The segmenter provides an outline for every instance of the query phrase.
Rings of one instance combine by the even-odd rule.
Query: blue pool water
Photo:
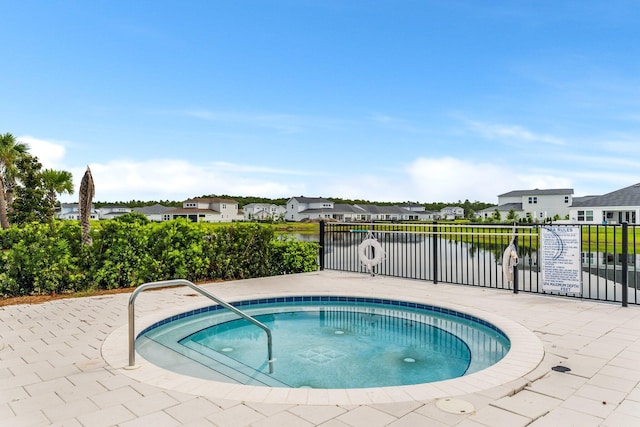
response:
[[[245,301],[235,305],[269,327],[273,336],[274,373],[268,374],[266,335],[263,330],[227,311],[214,306],[179,315],[151,326],[139,335],[136,344],[139,353],[151,362],[183,374],[229,382],[277,387],[358,388],[418,384],[454,378],[483,369],[502,359],[509,349],[509,340],[499,329],[477,318],[442,308],[399,301],[341,297],[291,297],[266,300]]]

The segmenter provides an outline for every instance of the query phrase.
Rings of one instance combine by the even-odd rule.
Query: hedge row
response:
[[[22,227],[14,227],[0,232],[0,246],[3,250],[0,259],[0,295],[4,297],[132,287],[148,282],[181,278],[196,282],[200,281],[250,278],[292,273],[313,271],[317,269],[317,244],[292,240],[278,240],[270,227],[254,224],[227,225],[214,227],[210,224],[194,223],[182,219],[159,223],[151,223],[131,215],[119,219],[100,222],[92,231],[93,245],[88,247],[81,244],[81,228],[77,222],[59,221],[49,224],[29,224]]]

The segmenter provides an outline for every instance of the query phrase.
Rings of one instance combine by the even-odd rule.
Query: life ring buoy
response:
[[[361,263],[365,265],[370,270],[375,266],[382,262],[384,256],[384,252],[382,247],[378,241],[374,238],[367,238],[361,242],[358,249],[359,257]],[[373,256],[371,257],[368,255],[373,251]],[[369,247],[371,250],[368,251]]]
[[[507,282],[514,282],[514,268],[518,263],[518,258],[517,251],[514,244],[509,244],[505,250],[503,254],[502,264],[503,270],[504,275]]]

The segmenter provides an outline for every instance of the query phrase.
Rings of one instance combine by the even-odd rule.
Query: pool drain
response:
[[[344,333],[344,331],[338,330],[334,331],[334,334],[339,335],[345,334]]]
[[[417,361],[413,358],[412,358],[406,357],[408,358],[404,358],[403,361],[407,363],[414,363]]]
[[[436,407],[446,412],[454,414],[468,414],[475,411],[474,405],[469,402],[459,399],[450,398],[440,399],[441,400],[436,401]]]
[[[229,347],[224,347],[226,348],[222,348],[221,351],[224,352],[232,352],[233,350],[233,348]]]

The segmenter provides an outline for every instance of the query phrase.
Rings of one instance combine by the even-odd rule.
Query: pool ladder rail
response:
[[[206,291],[187,280],[180,279],[146,283],[137,287],[130,297],[128,304],[128,323],[129,331],[128,335],[129,353],[129,369],[136,368],[135,359],[135,301],[138,295],[145,290],[169,287],[182,286],[186,286],[203,295],[264,330],[267,336],[268,358],[269,374],[273,373],[272,335],[270,329],[265,325],[254,318],[209,292]]]

